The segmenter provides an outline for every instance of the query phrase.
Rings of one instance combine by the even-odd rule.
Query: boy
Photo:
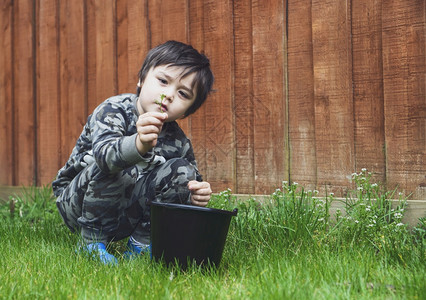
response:
[[[150,50],[139,73],[139,78],[137,94],[125,94],[112,97],[100,104],[88,118],[87,122],[65,166],[60,169],[56,179],[52,184],[54,193],[57,198],[57,207],[65,223],[71,231],[80,230],[84,242],[81,249],[97,257],[105,264],[117,264],[116,258],[105,250],[107,243],[129,237],[127,256],[132,257],[144,252],[149,252],[150,236],[150,217],[149,204],[153,201],[170,202],[206,206],[212,193],[209,182],[203,181],[198,171],[191,143],[175,121],[193,113],[203,104],[211,90],[214,80],[208,58],[190,46],[176,41],[169,41]]]

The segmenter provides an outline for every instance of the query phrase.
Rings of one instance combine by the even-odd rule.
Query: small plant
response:
[[[58,216],[55,199],[50,187],[45,186],[38,188],[34,187],[24,188],[21,196],[19,195],[11,196],[9,202],[4,204],[0,205],[0,216],[7,217],[29,221],[31,224],[49,219],[56,219]]]
[[[160,102],[159,100],[155,100],[155,102],[158,106],[159,105],[160,110],[163,114],[164,111],[162,105],[163,105],[163,101],[166,96],[165,94],[161,94],[160,97]]]

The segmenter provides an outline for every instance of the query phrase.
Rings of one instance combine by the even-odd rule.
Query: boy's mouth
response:
[[[167,112],[167,106],[165,104],[161,104],[161,111],[163,112]]]

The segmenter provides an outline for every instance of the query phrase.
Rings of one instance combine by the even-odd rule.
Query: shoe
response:
[[[106,247],[104,243],[90,243],[90,244],[79,246],[79,251],[90,255],[90,257],[94,259],[98,259],[101,262],[106,265],[110,265],[114,266],[118,265],[118,260],[111,254],[107,252]]]
[[[131,242],[130,238],[127,244],[127,245],[128,250],[123,253],[123,257],[130,260],[135,259],[141,255],[145,254],[149,254],[152,259],[151,245],[138,246]]]

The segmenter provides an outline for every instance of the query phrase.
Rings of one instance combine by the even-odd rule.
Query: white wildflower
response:
[[[394,214],[394,217],[398,219],[401,218],[402,218],[403,215],[401,213],[397,212]]]
[[[324,218],[319,218],[318,221],[320,222],[324,221]]]
[[[405,225],[403,223],[399,223],[395,225],[399,227]]]
[[[358,187],[357,189],[358,191],[362,191],[363,189],[363,187]]]
[[[360,222],[357,220],[353,221],[358,224]]]
[[[368,206],[364,209],[367,211],[371,211],[370,207]]]
[[[374,183],[370,186],[373,188],[377,187],[379,185],[376,183]]]
[[[361,170],[362,172],[366,172],[368,170],[366,168],[362,168]]]

